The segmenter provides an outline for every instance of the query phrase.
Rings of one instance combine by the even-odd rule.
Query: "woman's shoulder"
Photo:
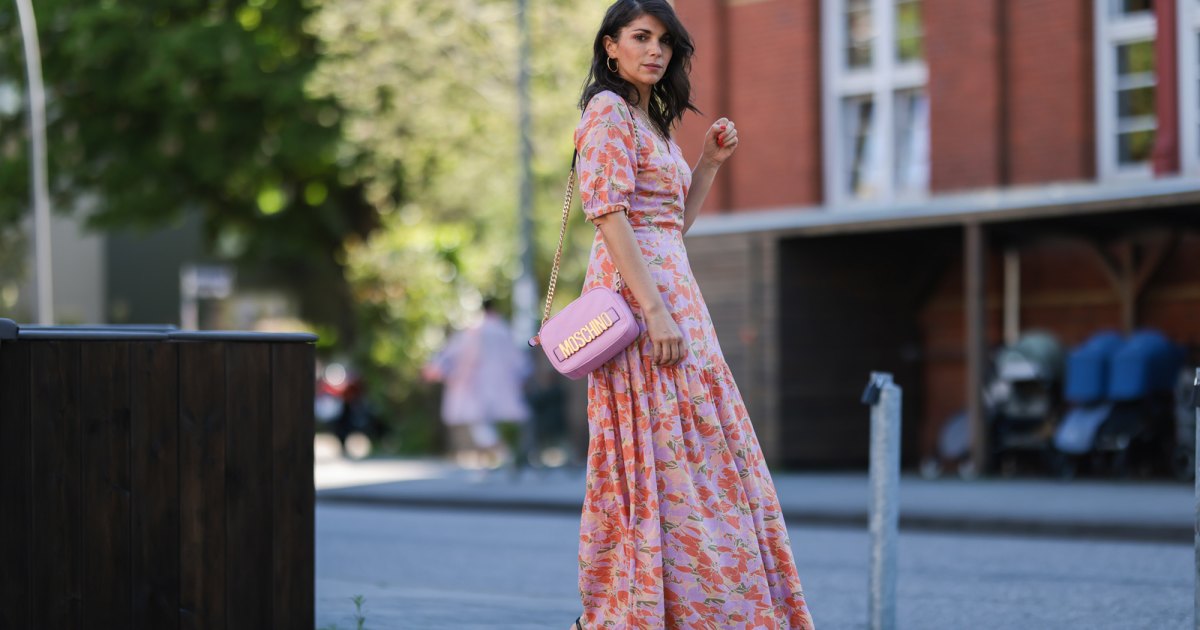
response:
[[[592,114],[610,115],[616,113],[623,118],[629,116],[626,102],[621,96],[610,90],[604,90],[592,96],[585,108],[585,115]]]

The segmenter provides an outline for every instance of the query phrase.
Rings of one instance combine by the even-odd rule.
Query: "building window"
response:
[[[1151,173],[1151,159],[1157,126],[1156,111],[1156,70],[1155,47],[1156,26],[1152,0],[1097,0],[1096,5],[1096,39],[1098,170],[1101,180],[1129,177],[1148,177]]]
[[[928,188],[928,105],[921,0],[822,0],[823,27],[825,179],[828,205],[842,205],[857,202],[884,202],[926,195]]]
[[[895,113],[895,124],[894,181],[898,193],[905,196],[911,196],[923,193],[928,188],[929,174],[928,143],[929,133],[928,99],[923,89],[913,89],[896,92]]]

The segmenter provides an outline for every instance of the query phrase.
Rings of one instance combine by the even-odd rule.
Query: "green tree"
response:
[[[304,266],[289,277],[328,283],[329,290],[342,292],[337,264],[347,236],[364,236],[379,224],[375,207],[365,201],[362,184],[354,176],[359,158],[340,143],[342,111],[335,99],[313,97],[304,87],[317,61],[316,41],[303,27],[312,10],[303,0],[155,0],[133,3],[110,0],[39,0],[36,5],[48,99],[48,130],[54,206],[58,211],[84,210],[92,227],[156,227],[175,223],[186,213],[200,213],[213,252],[225,259]],[[23,108],[0,108],[0,225],[10,224],[28,208],[28,168]],[[19,27],[13,2],[0,2],[0,90],[24,92],[24,66]]]
[[[316,96],[333,98],[345,109],[345,140],[364,159],[359,173],[368,184],[368,197],[384,217],[380,231],[348,248],[347,272],[363,317],[360,353],[376,390],[405,415],[405,435],[422,447],[434,415],[428,390],[416,378],[420,366],[443,342],[447,328],[463,325],[478,307],[482,294],[493,294],[505,301],[519,269],[517,251],[519,163],[516,80],[518,66],[516,0],[326,0],[310,20],[310,30],[320,39],[323,57],[310,85]],[[566,0],[531,0],[532,84],[536,189],[535,220],[540,287],[544,289],[559,225],[562,190],[572,154],[572,132],[580,114],[576,106],[590,54],[591,39],[605,7]],[[591,233],[577,212],[563,272],[563,300],[571,300],[582,274]]]

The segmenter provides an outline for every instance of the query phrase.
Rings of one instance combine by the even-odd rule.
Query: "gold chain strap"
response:
[[[567,230],[569,214],[573,199],[575,180],[574,160],[568,178],[563,207],[560,233],[551,273],[548,290],[541,326],[544,326],[549,317],[555,293],[565,236]],[[632,112],[630,112],[631,125],[630,125],[635,144],[634,176],[636,193],[636,164],[641,152],[641,144],[637,132],[636,126],[632,124]],[[622,282],[619,272],[617,272],[614,287],[614,291],[621,292]]]
[[[575,174],[573,167],[568,176],[562,215],[562,220],[556,253],[554,258],[546,301],[541,325],[544,326],[549,317],[554,297],[561,259],[565,235],[567,230],[569,213],[573,198]]]

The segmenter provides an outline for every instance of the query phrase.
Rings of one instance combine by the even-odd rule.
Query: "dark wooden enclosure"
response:
[[[0,320],[0,559],[0,628],[196,628],[314,628],[313,336],[298,334],[196,333],[127,329],[24,328]]]

